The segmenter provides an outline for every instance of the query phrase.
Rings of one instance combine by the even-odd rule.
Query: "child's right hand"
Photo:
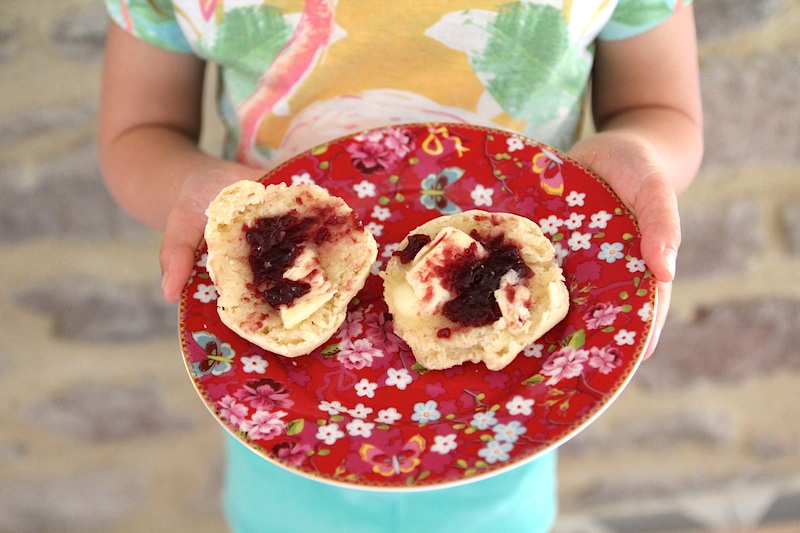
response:
[[[165,300],[173,302],[178,300],[180,294],[190,277],[195,265],[195,253],[202,239],[207,219],[205,211],[210,202],[216,197],[223,188],[237,181],[245,179],[258,180],[263,174],[262,170],[239,167],[234,173],[228,169],[210,169],[191,175],[184,183],[167,217],[159,257],[162,274],[162,293]]]

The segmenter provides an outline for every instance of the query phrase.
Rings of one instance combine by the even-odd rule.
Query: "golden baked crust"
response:
[[[438,310],[427,309],[416,298],[407,277],[415,262],[403,263],[397,254],[390,260],[381,275],[384,280],[384,298],[393,317],[395,331],[411,347],[418,362],[428,369],[444,369],[469,361],[477,363],[483,361],[489,370],[500,370],[509,364],[523,348],[543,335],[566,316],[569,305],[569,296],[561,269],[554,261],[554,247],[535,223],[525,217],[504,213],[489,213],[478,209],[452,215],[439,217],[426,223],[409,233],[409,236],[424,234],[434,240],[446,228],[455,228],[468,235],[472,233],[484,241],[501,238],[503,243],[518,248],[520,257],[534,275],[515,281],[529,291],[523,300],[528,304],[486,325],[471,326],[455,323]],[[408,236],[397,248],[402,252],[409,243]]]
[[[377,255],[377,245],[372,235],[364,229],[354,212],[341,198],[331,196],[323,189],[315,185],[288,186],[284,184],[268,185],[252,181],[240,181],[224,189],[208,207],[205,237],[208,247],[207,269],[218,291],[217,305],[220,318],[231,329],[244,338],[269,351],[289,357],[293,357],[309,353],[329,339],[345,320],[348,303],[363,287]],[[246,239],[246,231],[261,220],[289,215],[292,219],[308,221],[318,234],[300,244],[304,250],[313,252],[314,261],[318,260],[332,296],[306,318],[287,326],[277,308],[270,305],[254,282],[253,269],[249,261],[251,248]]]

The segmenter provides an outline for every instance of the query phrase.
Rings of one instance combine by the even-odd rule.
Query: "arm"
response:
[[[676,196],[689,185],[698,170],[703,154],[702,113],[693,11],[690,5],[678,11],[672,18],[644,34],[622,41],[598,41],[593,76],[593,110],[597,133],[577,143],[568,154],[605,179],[620,198],[636,215],[641,233],[643,258],[659,282],[659,293],[656,330],[647,355],[652,353],[666,316],[677,253],[681,238]]]
[[[204,63],[194,56],[165,51],[146,44],[111,23],[107,42],[102,81],[98,142],[101,168],[108,189],[119,205],[140,221],[165,232],[160,257],[165,298],[174,301],[187,281],[193,266],[195,250],[201,239],[205,222],[204,209],[224,186],[240,179],[258,179],[264,172],[208,155],[197,147],[201,123]]]

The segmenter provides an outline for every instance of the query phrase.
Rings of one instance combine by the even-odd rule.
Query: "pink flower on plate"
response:
[[[398,353],[405,345],[404,341],[394,333],[393,326],[393,322],[385,313],[375,313],[367,315],[365,322],[366,328],[365,337],[371,341],[376,348],[388,353]]]
[[[600,329],[612,325],[621,311],[622,311],[622,307],[613,305],[606,302],[602,302],[592,307],[585,313],[583,318],[586,322],[588,329]]]
[[[584,364],[588,362],[589,355],[589,351],[582,349],[575,349],[567,346],[553,353],[543,366],[541,374],[550,377],[545,384],[550,385],[554,385],[558,383],[563,379],[568,379],[580,376],[584,369]]]
[[[237,427],[244,421],[249,411],[247,406],[238,402],[236,399],[229,395],[227,395],[217,402],[217,406],[219,407],[219,413],[222,418],[229,421],[233,425]]]
[[[251,420],[245,420],[241,425],[241,429],[246,432],[251,439],[256,440],[268,440],[277,436],[283,432],[285,425],[281,419],[288,414],[283,411],[270,412],[268,411],[258,411],[252,415]]]
[[[283,442],[273,447],[272,451],[274,455],[290,465],[297,466],[301,465],[308,456],[308,452],[311,451],[311,446],[300,444],[294,444],[287,442]]]
[[[271,410],[277,407],[288,408],[294,404],[293,400],[289,399],[290,392],[284,385],[269,378],[264,379],[249,381],[240,389],[235,392],[233,396],[242,401],[249,402],[255,409],[267,411]]]
[[[621,352],[617,347],[611,346],[606,346],[602,348],[594,347],[590,347],[590,354],[588,362],[589,366],[598,369],[599,372],[603,374],[609,374],[611,371],[620,366],[621,362]]]
[[[381,358],[385,355],[381,351],[375,348],[370,340],[362,338],[362,339],[351,340],[347,339],[340,343],[340,350],[337,356],[337,360],[350,370],[359,370],[367,367],[371,367],[376,358]]]

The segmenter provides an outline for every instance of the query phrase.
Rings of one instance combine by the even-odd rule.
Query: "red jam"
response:
[[[441,272],[437,273],[444,287],[458,296],[443,305],[443,315],[457,324],[469,327],[479,327],[493,323],[503,315],[493,293],[499,288],[501,277],[511,270],[515,270],[521,279],[531,278],[533,271],[526,265],[520,256],[518,248],[512,244],[505,243],[502,235],[485,240],[473,230],[470,236],[482,244],[489,255],[481,259],[472,254],[466,254],[459,257],[446,268],[442,267]]]
[[[282,216],[259,218],[252,226],[244,228],[245,240],[250,246],[248,260],[253,273],[255,287],[271,306],[291,305],[294,300],[310,291],[310,285],[304,282],[284,279],[284,275],[308,244],[320,245],[334,237],[338,227],[343,227],[349,231],[347,215],[340,214],[331,209],[320,209],[308,216],[302,217],[294,210]]]
[[[413,260],[422,248],[426,245],[431,242],[431,237],[425,234],[416,234],[408,236],[408,245],[402,250],[395,251],[393,255],[398,257],[402,264],[406,264]]]

